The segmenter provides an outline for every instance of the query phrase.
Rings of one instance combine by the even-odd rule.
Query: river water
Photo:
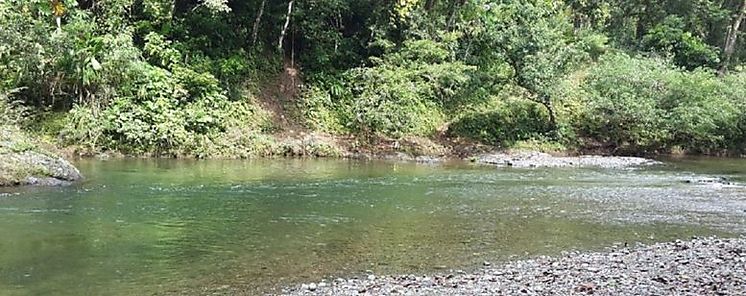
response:
[[[569,250],[598,250],[614,244],[663,241],[709,235],[736,236],[746,233],[746,187],[734,186],[687,184],[686,180],[720,176],[746,183],[746,161],[730,159],[669,160],[665,165],[642,169],[503,169],[460,163],[434,165],[328,160],[185,161],[181,160],[142,160],[82,161],[77,164],[88,179],[72,187],[4,189],[0,196],[0,295],[110,295],[255,294],[271,292],[278,287],[328,278],[353,276],[371,271],[380,274],[437,272],[442,269],[479,267],[486,260],[492,262],[542,255],[557,255]]]

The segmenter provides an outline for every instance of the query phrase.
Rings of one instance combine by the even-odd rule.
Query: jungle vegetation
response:
[[[277,141],[272,135],[295,133],[299,130],[353,138],[361,144],[383,138],[398,140],[412,137],[462,139],[507,148],[535,143],[577,150],[600,150],[618,154],[635,154],[679,152],[706,154],[742,153],[746,145],[746,24],[746,0],[391,0],[5,0],[0,2],[0,109],[5,125],[15,125],[63,146],[74,146],[87,152],[115,151],[136,155],[211,157],[269,155],[293,148]],[[325,156],[334,148],[309,145],[303,147]]]

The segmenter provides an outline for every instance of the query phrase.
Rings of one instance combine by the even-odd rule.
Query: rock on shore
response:
[[[0,127],[0,186],[32,185],[47,186],[55,186],[66,185],[83,178],[78,169],[67,161],[53,154],[38,147],[30,138],[26,136],[16,128],[10,127]]]
[[[544,167],[588,167],[611,168],[622,168],[635,167],[660,164],[658,161],[636,157],[594,156],[562,157],[557,157],[546,153],[534,152],[519,152],[517,153],[495,153],[482,155],[476,158],[476,162],[479,163],[499,166],[523,168]]]
[[[413,275],[383,276],[378,277],[370,275],[352,279],[340,279],[286,289],[282,295],[616,295],[746,295],[746,239],[731,239],[703,238],[685,242],[679,241],[632,248],[614,248],[602,253],[571,253],[559,258],[543,257],[494,265],[485,263],[483,269],[469,273],[460,271],[423,276]]]

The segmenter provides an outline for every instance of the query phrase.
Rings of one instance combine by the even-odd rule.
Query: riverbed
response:
[[[388,274],[423,273],[480,267],[484,261],[497,262],[560,254],[567,251],[591,251],[617,244],[652,243],[701,236],[740,236],[746,230],[746,161],[733,159],[664,160],[664,164],[638,168],[498,168],[461,162],[426,164],[369,161],[317,160],[194,161],[190,160],[86,160],[75,163],[88,179],[70,187],[0,189],[0,267],[0,291],[8,295],[113,295],[252,294],[274,293],[287,286],[360,274]],[[723,177],[728,182],[695,182]]]

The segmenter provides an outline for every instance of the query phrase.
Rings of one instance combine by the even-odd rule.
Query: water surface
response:
[[[638,170],[568,169],[498,169],[459,163],[432,166],[411,164],[320,160],[203,161],[149,160],[80,161],[78,165],[88,180],[72,187],[6,189],[0,198],[0,295],[112,295],[253,294],[270,292],[277,287],[324,278],[355,275],[369,270],[378,273],[422,273],[448,268],[473,268],[485,260],[496,261],[547,254],[556,255],[568,250],[595,250],[617,243],[653,242],[707,235],[739,235],[746,232],[746,189],[739,186],[686,185],[683,180],[712,176],[726,176],[738,182],[746,182],[746,161],[740,160],[676,160],[666,165]]]

